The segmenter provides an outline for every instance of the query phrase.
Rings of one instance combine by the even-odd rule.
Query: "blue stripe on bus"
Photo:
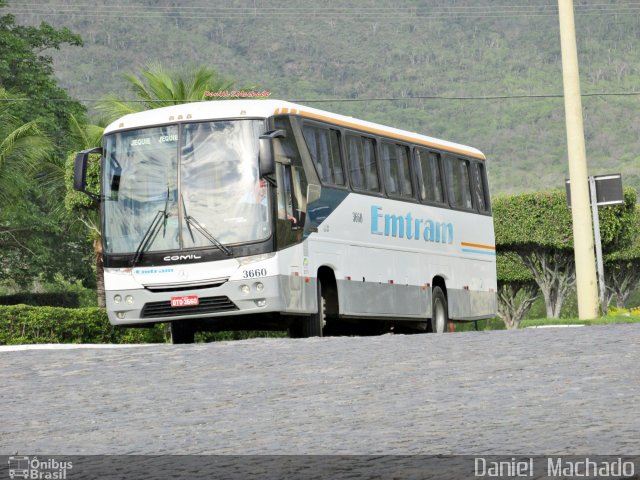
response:
[[[487,255],[494,256],[497,254],[493,251],[489,251],[470,249],[465,248],[461,249],[462,252],[471,253],[482,254]]]

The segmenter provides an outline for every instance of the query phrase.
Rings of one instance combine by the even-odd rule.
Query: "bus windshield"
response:
[[[104,216],[103,240],[106,253],[124,254],[145,251],[168,251],[243,243],[266,239],[271,233],[266,183],[258,177],[258,138],[265,128],[262,120],[234,120],[190,123],[132,130],[105,136],[105,156],[103,172]]]

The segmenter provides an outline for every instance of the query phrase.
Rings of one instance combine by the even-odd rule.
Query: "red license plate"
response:
[[[182,296],[180,297],[171,297],[171,307],[178,307],[195,306],[199,304],[199,296]]]

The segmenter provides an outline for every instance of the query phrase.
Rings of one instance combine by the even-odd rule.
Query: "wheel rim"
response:
[[[322,330],[326,325],[326,302],[325,298],[321,295],[320,294],[319,301],[320,302],[319,309],[319,317],[320,329]]]
[[[441,300],[437,299],[435,303],[435,333],[444,333],[446,325],[446,319],[443,305]]]

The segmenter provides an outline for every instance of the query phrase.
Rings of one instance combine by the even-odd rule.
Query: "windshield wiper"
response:
[[[187,225],[191,225],[213,244],[226,254],[226,255],[231,256],[232,252],[225,246],[221,243],[203,226],[192,217],[190,216],[186,216],[185,219],[187,221]]]
[[[158,211],[147,229],[136,250],[136,252],[132,261],[132,267],[136,265],[145,251],[153,244],[159,232],[161,224],[163,227],[163,238],[166,234],[166,230],[167,220],[169,216],[168,211],[169,198],[170,192],[167,186],[167,197],[165,203],[164,211]]]
[[[206,238],[214,245],[228,256],[232,255],[231,251],[214,237],[210,232],[195,219],[187,214],[186,206],[183,199],[183,205],[184,217],[186,221],[188,229],[192,239],[195,244],[195,239],[192,232],[191,227],[192,226],[200,233]]]

